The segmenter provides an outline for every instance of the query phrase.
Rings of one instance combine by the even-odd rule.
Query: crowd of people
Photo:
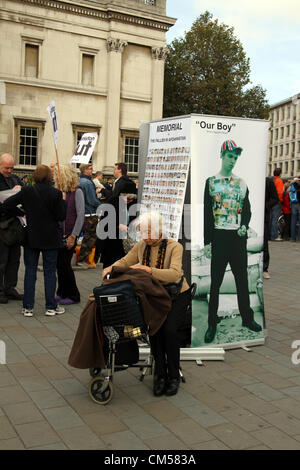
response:
[[[297,177],[289,179],[281,177],[282,171],[280,167],[274,169],[273,177],[266,177],[265,204],[265,215],[264,246],[263,273],[264,279],[270,279],[270,275],[268,270],[270,261],[268,243],[270,241],[291,241],[296,242],[300,240],[300,177]]]
[[[101,262],[108,266],[125,255],[120,232],[127,227],[116,227],[116,237],[103,240],[97,237],[96,228],[99,220],[98,207],[105,202],[113,205],[118,209],[120,196],[127,201],[126,194],[130,193],[131,204],[137,196],[136,183],[127,177],[127,166],[123,163],[115,163],[114,178],[104,179],[102,172],[97,171],[94,175],[92,164],[80,164],[79,172],[71,165],[38,165],[33,173],[30,185],[26,174],[21,178],[14,174],[14,159],[10,154],[6,153],[0,156],[0,191],[2,192],[1,211],[2,218],[8,220],[12,217],[23,217],[26,222],[26,241],[24,245],[24,263],[25,267],[24,286],[24,295],[16,290],[21,252],[20,243],[6,245],[0,237],[0,303],[6,303],[11,299],[23,301],[22,313],[26,316],[33,316],[36,276],[40,255],[43,262],[46,315],[51,316],[64,313],[64,306],[80,302],[80,292],[77,285],[73,269],[73,257],[80,238],[81,240],[77,266],[83,269],[94,268],[101,257]]]

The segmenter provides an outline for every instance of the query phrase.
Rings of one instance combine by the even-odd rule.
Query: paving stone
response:
[[[133,432],[143,440],[165,435],[168,434],[167,429],[154,418],[145,414],[145,415],[128,418],[123,419],[124,424]]]
[[[197,423],[191,418],[183,418],[171,422],[165,423],[165,427],[174,434],[182,441],[186,444],[190,446],[197,443],[208,441],[215,438],[205,429]]]
[[[55,443],[60,441],[60,438],[46,421],[40,421],[38,422],[16,425],[16,430],[18,434],[24,443],[27,448],[51,444]]]
[[[15,377],[19,379],[20,378],[30,376],[35,376],[39,374],[38,370],[34,365],[29,362],[28,362],[24,364],[9,364],[8,367],[9,369]]]
[[[55,430],[71,428],[80,426],[84,424],[78,415],[71,407],[67,406],[62,406],[58,408],[43,409],[43,414],[47,420]]]
[[[149,447],[132,432],[130,431],[124,431],[116,433],[103,435],[102,438],[105,444],[105,448],[108,450],[127,450],[125,451],[134,450],[149,450]]]
[[[238,406],[233,400],[231,400],[223,395],[219,392],[212,390],[211,392],[201,393],[202,392],[194,396],[198,399],[203,403],[213,410],[218,413],[229,410],[235,408],[239,407]]]
[[[193,445],[190,447],[194,450],[206,450],[210,451],[215,450],[231,450],[230,447],[227,446],[223,443],[215,439],[216,440],[211,440],[207,442],[201,442]]]
[[[96,434],[92,432],[88,426],[82,426],[74,428],[59,430],[57,431],[61,439],[70,450],[101,450],[105,449],[105,445],[103,441]]]
[[[165,423],[186,417],[186,415],[180,410],[167,400],[157,400],[149,403],[141,404],[141,405],[145,411],[151,415],[161,423]]]
[[[223,412],[222,415],[226,418],[228,422],[231,422],[235,424],[245,431],[248,432],[267,427],[270,427],[269,423],[263,419],[249,411],[248,411],[241,408],[237,409],[233,409],[229,411]]]
[[[154,438],[145,440],[145,444],[151,449],[157,450],[161,450],[165,453],[170,450],[175,450],[173,451],[182,450],[189,450],[190,448],[180,440],[172,434],[167,434],[169,435],[161,436]]]
[[[264,420],[274,426],[281,430],[292,437],[296,435],[300,434],[300,419],[297,419],[292,413],[288,413],[283,411],[279,411],[276,413],[264,415]]]
[[[263,400],[270,401],[280,399],[285,397],[286,396],[282,393],[263,383],[256,383],[258,384],[253,384],[245,387],[248,391],[263,399]]]
[[[248,410],[259,416],[269,413],[275,412],[277,411],[276,407],[272,403],[264,401],[264,400],[255,396],[249,396],[251,397],[246,396],[248,397],[238,397],[234,399],[235,404],[236,403],[247,410]]]
[[[14,429],[6,416],[0,416],[0,440],[4,440],[17,437]]]
[[[16,385],[16,381],[14,377],[5,365],[1,365],[0,368],[0,387],[12,385]]]
[[[274,427],[270,427],[262,430],[253,432],[252,436],[263,443],[271,449],[276,450],[300,450],[300,442],[288,436],[280,430]]]
[[[296,399],[296,400],[300,401],[300,386],[295,386],[293,387],[285,388],[281,390],[284,394],[285,394]]]
[[[215,436],[218,440],[223,441],[225,445],[234,450],[240,450],[249,448],[260,444],[260,442],[249,434],[245,432],[239,427],[231,423],[226,423],[218,426],[214,426],[209,428],[209,432]]]
[[[88,387],[84,387],[77,379],[73,378],[68,378],[64,379],[51,381],[52,384],[56,389],[62,396],[73,395],[82,393],[83,394],[87,394],[88,392]]]
[[[0,450],[24,450],[25,448],[24,444],[22,442],[19,438],[12,438],[10,439],[6,439],[0,440]]]
[[[295,417],[295,418],[300,419],[300,411],[299,402],[293,398],[290,397],[279,400],[276,400],[272,402],[272,406],[273,405],[277,408],[290,414]]]
[[[181,408],[183,412],[189,416],[198,423],[205,428],[219,424],[225,423],[227,421],[222,415],[217,413],[213,410],[207,406],[199,402],[198,404],[193,406],[184,406]]]
[[[102,410],[91,414],[84,415],[82,418],[84,421],[92,430],[96,435],[101,436],[105,434],[109,434],[122,431],[128,430],[128,427],[108,410],[103,408]]]
[[[30,398],[25,392],[19,385],[12,385],[14,386],[5,387],[1,387],[0,390],[0,406],[4,407],[2,406],[9,404],[15,403],[26,402],[30,401]]]
[[[50,384],[41,374],[30,377],[24,377],[19,379],[19,382],[25,390],[27,392],[37,391],[42,390],[47,390],[52,388],[51,384]]]
[[[53,389],[37,391],[29,392],[31,399],[35,402],[39,409],[44,409],[67,405],[66,404],[66,403],[62,396],[52,388]]]
[[[4,406],[3,408],[10,421],[13,425],[20,424],[24,424],[43,420],[43,416],[35,405],[31,402],[24,403],[16,403]]]

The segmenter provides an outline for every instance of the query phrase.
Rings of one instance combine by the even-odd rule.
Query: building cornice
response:
[[[27,4],[35,6],[80,16],[84,16],[89,18],[105,20],[110,22],[115,21],[153,29],[157,29],[166,32],[175,24],[176,19],[165,16],[157,15],[157,19],[155,15],[151,15],[147,12],[139,11],[138,15],[131,9],[130,13],[122,11],[115,6],[113,8],[111,5],[107,8],[103,5],[98,7],[93,4],[91,6],[78,2],[66,0],[11,0],[17,3]]]

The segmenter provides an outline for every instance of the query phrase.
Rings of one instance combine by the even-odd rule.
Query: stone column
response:
[[[106,133],[105,156],[105,165],[103,169],[106,173],[112,173],[115,164],[119,159],[118,151],[119,145],[120,112],[121,71],[122,55],[125,45],[126,47],[128,42],[113,38],[107,38],[108,64],[108,87],[106,116]]]
[[[164,77],[164,68],[165,60],[169,51],[167,47],[154,47],[151,49],[152,53],[152,100],[151,119],[153,120],[162,118],[163,99]]]

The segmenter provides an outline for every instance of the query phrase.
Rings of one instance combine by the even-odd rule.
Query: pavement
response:
[[[14,300],[0,307],[0,339],[6,343],[6,365],[0,365],[0,450],[38,449],[49,450],[166,450],[255,450],[300,449],[300,365],[292,363],[292,355],[300,360],[300,304],[299,281],[300,242],[270,242],[270,280],[264,280],[264,297],[267,332],[267,337],[264,345],[252,347],[250,353],[242,349],[226,350],[224,361],[205,361],[201,367],[193,361],[181,362],[187,383],[181,384],[178,394],[172,397],[154,397],[152,393],[152,377],[147,375],[143,383],[139,381],[139,369],[132,368],[115,374],[114,379],[115,394],[111,402],[105,406],[94,403],[88,393],[88,385],[91,379],[89,371],[69,367],[67,361],[81,314],[89,294],[95,286],[100,284],[100,268],[75,272],[82,299],[81,304],[68,306],[64,315],[49,317],[44,316],[43,273],[38,271],[35,312],[33,319],[21,316],[21,303]],[[21,265],[18,288],[22,292],[24,269]],[[298,352],[290,346],[298,339]]]

